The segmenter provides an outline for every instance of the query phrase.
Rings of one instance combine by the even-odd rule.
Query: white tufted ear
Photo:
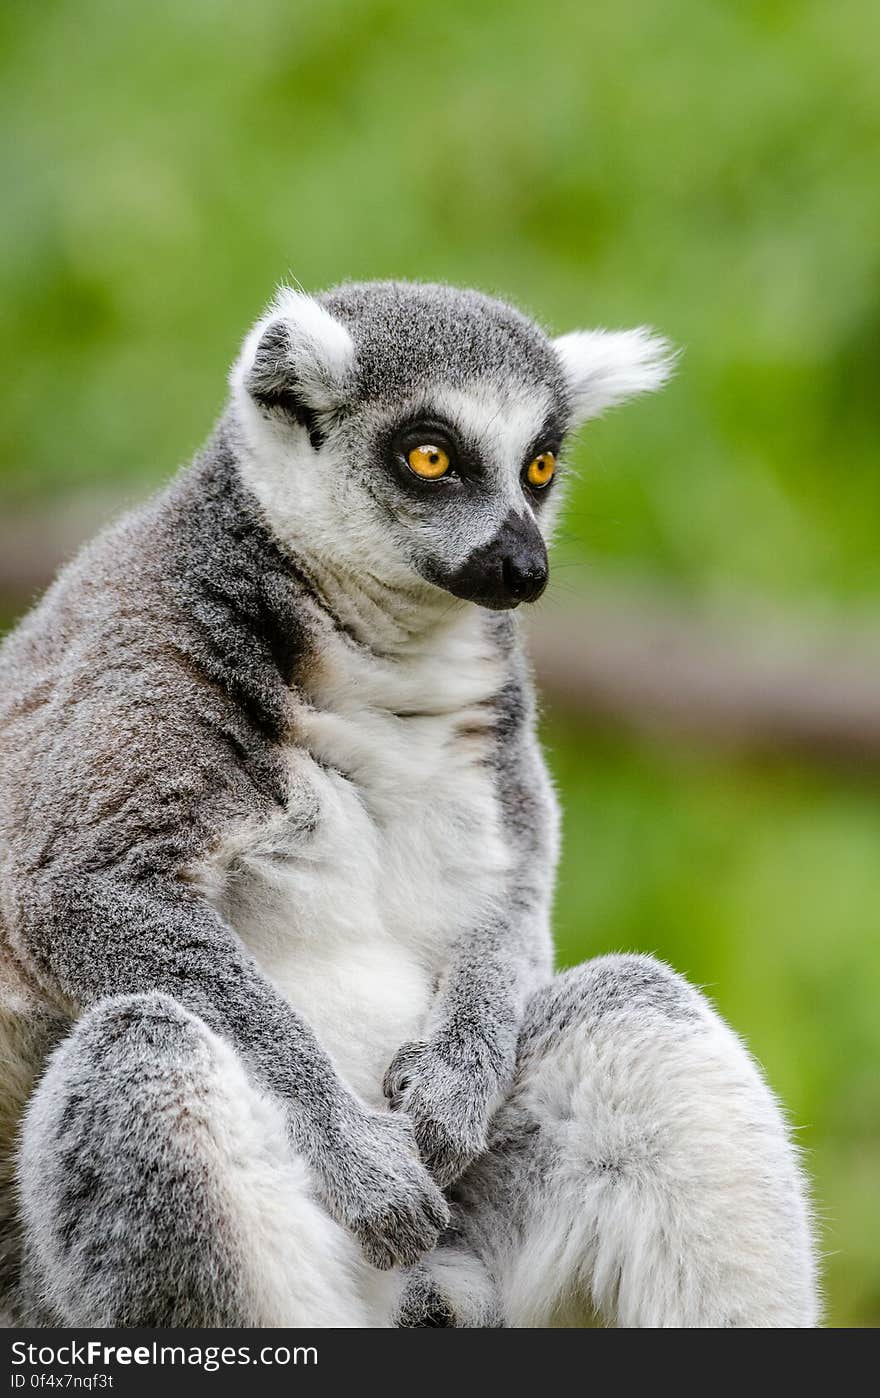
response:
[[[553,345],[561,364],[571,400],[572,426],[576,427],[608,408],[640,394],[657,390],[669,379],[674,367],[676,354],[669,342],[644,327],[628,331],[576,331],[554,339]]]
[[[244,391],[263,406],[284,408],[294,416],[335,406],[344,392],[344,385],[354,357],[354,344],[346,328],[308,294],[285,287],[280,289],[268,310],[252,329],[231,372],[230,382],[234,392]]]

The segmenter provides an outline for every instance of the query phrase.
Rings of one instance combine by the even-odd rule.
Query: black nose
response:
[[[533,602],[544,592],[548,579],[548,564],[545,550],[540,551],[519,549],[502,558],[501,571],[503,587],[512,600],[519,602]]]
[[[493,538],[473,551],[462,564],[451,570],[433,565],[426,574],[429,579],[456,596],[495,610],[512,608],[523,602],[533,602],[543,593],[548,580],[549,569],[545,542],[534,519],[529,513],[521,516],[511,511]]]

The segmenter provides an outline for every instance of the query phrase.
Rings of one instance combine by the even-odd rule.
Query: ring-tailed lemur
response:
[[[536,741],[533,697],[513,609],[542,594],[567,434],[610,404],[659,385],[667,374],[667,346],[647,333],[575,333],[553,340],[508,305],[450,287],[368,283],[311,297],[285,289],[248,337],[232,374],[231,402],[206,449],[160,496],[101,536],[74,561],[0,651],[0,851],[3,1283],[13,1319],[67,1325],[581,1324],[592,1310],[619,1324],[811,1324],[816,1313],[808,1223],[798,1167],[773,1100],[747,1055],[695,991],[648,958],[612,957],[552,978],[549,914],[557,846],[557,808]]]

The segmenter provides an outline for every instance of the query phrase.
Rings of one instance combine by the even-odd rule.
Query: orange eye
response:
[[[413,472],[424,479],[437,479],[441,477],[450,469],[450,459],[448,455],[440,446],[425,444],[410,450],[407,457],[408,463]]]
[[[527,481],[533,488],[540,489],[548,485],[555,473],[556,467],[556,459],[554,454],[550,452],[544,452],[532,460],[527,469],[526,473]]]

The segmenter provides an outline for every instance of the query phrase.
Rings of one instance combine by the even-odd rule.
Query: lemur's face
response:
[[[246,446],[245,470],[277,532],[308,558],[376,585],[416,594],[438,590],[497,610],[533,601],[544,591],[548,576],[547,547],[565,483],[564,444],[571,430],[612,403],[659,385],[669,373],[667,345],[644,332],[577,332],[554,341],[514,309],[474,292],[418,284],[376,283],[345,286],[314,299],[285,290],[248,338],[231,380]]]

